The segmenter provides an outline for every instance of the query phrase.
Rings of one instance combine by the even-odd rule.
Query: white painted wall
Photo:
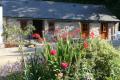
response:
[[[0,47],[3,43],[3,39],[2,35],[3,29],[3,17],[2,12],[3,14],[2,7],[1,5],[0,8]]]

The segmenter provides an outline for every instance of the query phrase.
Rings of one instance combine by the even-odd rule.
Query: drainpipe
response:
[[[0,48],[3,47],[3,39],[2,35],[3,31],[3,12],[2,5],[0,5]]]

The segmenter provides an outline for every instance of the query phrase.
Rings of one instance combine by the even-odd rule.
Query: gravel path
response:
[[[17,61],[19,62],[21,58],[21,56],[19,52],[17,47],[15,48],[0,48],[0,66],[4,65],[8,63],[13,63]],[[26,52],[33,52],[34,50],[34,48],[24,48]]]
[[[21,55],[18,50],[18,47],[14,47],[16,48],[0,48],[0,80],[6,80],[5,77],[5,76],[9,75],[10,71],[14,72],[22,70],[21,69],[21,64],[20,59],[21,61]],[[35,51],[35,48],[28,48],[24,47],[24,51],[27,52],[23,55],[27,56],[25,55],[30,52],[30,53]]]
[[[20,58],[20,53],[18,52],[18,48],[1,48],[0,51],[0,66],[4,65],[8,63],[13,63],[20,60],[21,56]]]

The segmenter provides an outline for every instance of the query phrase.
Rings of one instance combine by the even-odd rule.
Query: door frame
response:
[[[101,22],[100,29],[100,35],[101,39],[108,39],[108,38],[109,34],[108,36],[109,31],[108,24],[107,22]],[[105,35],[107,36],[104,38],[102,38],[102,33],[107,33]],[[103,32],[104,29],[102,28],[103,26],[107,29],[106,32]]]
[[[88,22],[81,22],[81,31],[83,35],[83,30],[84,24],[87,25],[88,29],[87,27],[88,31],[87,29],[88,32],[87,33],[88,36],[86,37],[89,37],[90,31],[90,27]]]

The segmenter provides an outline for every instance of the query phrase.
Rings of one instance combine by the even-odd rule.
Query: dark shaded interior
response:
[[[33,20],[33,26],[35,27],[35,31],[34,29],[33,33],[37,33],[40,34],[40,37],[43,37],[42,30],[43,32],[43,20]]]

